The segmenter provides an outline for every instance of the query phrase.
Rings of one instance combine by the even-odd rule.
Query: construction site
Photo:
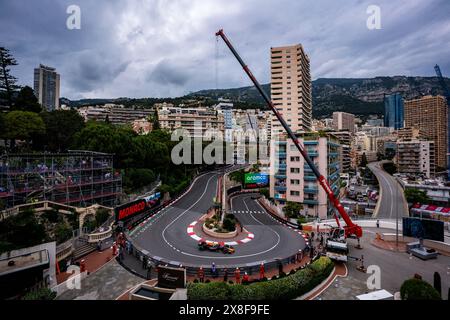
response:
[[[87,207],[95,203],[110,207],[117,205],[119,197],[122,191],[122,178],[119,172],[114,170],[112,154],[77,150],[59,154],[45,153],[15,154],[3,155],[0,159],[0,204],[4,210],[21,204],[47,200],[63,204],[79,207]]]

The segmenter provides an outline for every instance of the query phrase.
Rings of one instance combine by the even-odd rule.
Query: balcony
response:
[[[305,145],[317,145],[318,143],[318,141],[316,140],[306,140],[302,143]]]
[[[318,192],[318,188],[313,188],[305,187],[304,189],[304,193],[313,194],[317,194]]]
[[[282,180],[287,178],[287,177],[286,173],[282,173],[280,172],[274,175],[275,179],[279,179],[278,180],[282,179]]]
[[[283,159],[285,159],[287,154],[285,153],[287,152],[276,152],[276,157]]]
[[[318,201],[315,199],[304,199],[303,202],[305,204],[318,205]]]
[[[315,151],[310,151],[312,152],[308,151],[308,153],[307,153],[309,157],[317,157],[318,155],[319,154]]]
[[[304,178],[305,181],[315,181],[318,179],[314,176],[316,175],[305,175]]]
[[[286,185],[281,185],[282,184],[278,185],[275,185],[275,190],[280,191],[286,191],[287,189]]]
[[[328,153],[329,157],[338,157],[339,155],[339,153],[335,152],[330,152]]]

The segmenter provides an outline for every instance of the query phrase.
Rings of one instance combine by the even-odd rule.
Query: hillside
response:
[[[443,93],[436,77],[417,77],[396,76],[392,77],[358,78],[320,78],[312,82],[313,117],[318,118],[330,117],[334,111],[342,111],[352,113],[364,119],[369,115],[383,115],[383,96],[397,92],[401,93],[405,99],[411,99],[423,95],[431,94],[435,95]],[[136,99],[128,98],[106,99],[89,99],[74,101],[62,98],[60,102],[75,107],[86,105],[112,103],[123,104],[127,106],[133,105],[144,108],[152,107],[154,103],[167,102],[178,105],[182,103],[189,105],[192,100],[203,100],[203,105],[210,105],[216,102],[218,98],[226,98],[232,100],[237,108],[265,108],[265,104],[254,86],[247,86],[238,88],[201,90],[182,97],[170,98],[146,98]],[[263,89],[270,95],[270,84],[264,84]],[[446,78],[446,82],[450,88],[450,79]]]
[[[353,113],[364,118],[370,114],[382,115],[383,111],[383,96],[397,92],[401,93],[405,99],[411,99],[418,96],[430,94],[434,95],[443,93],[436,77],[416,77],[396,76],[394,77],[386,77],[364,78],[355,79],[349,78],[322,78],[315,80],[312,84],[313,116],[317,118],[330,117],[333,111],[343,111]],[[227,98],[237,102],[263,106],[263,102],[261,98],[254,87],[244,87],[240,88],[211,90],[203,90],[190,94],[194,96],[208,97],[214,99],[221,97]],[[270,85],[268,84],[262,86],[269,93],[270,91]],[[450,79],[446,78],[447,85],[450,87]]]

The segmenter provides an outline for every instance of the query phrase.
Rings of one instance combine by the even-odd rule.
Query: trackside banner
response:
[[[115,208],[115,212],[116,222],[126,220],[134,216],[144,212],[147,210],[159,205],[161,196],[160,193],[155,193],[148,197],[140,199],[127,203]]]

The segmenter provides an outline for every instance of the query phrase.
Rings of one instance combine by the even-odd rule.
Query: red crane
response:
[[[216,36],[220,36],[238,61],[265,101],[268,106],[273,112],[286,131],[289,137],[294,143],[301,154],[310,167],[317,178],[320,184],[325,191],[330,201],[337,210],[347,225],[343,227],[346,237],[351,237],[362,238],[362,228],[353,222],[338,199],[334,194],[325,177],[321,175],[317,168],[299,141],[296,135],[292,131],[272,102],[252,73],[249,68],[244,62],[232,45],[224,33],[222,28],[216,34]],[[336,214],[335,217],[338,227],[341,228],[339,219]]]

